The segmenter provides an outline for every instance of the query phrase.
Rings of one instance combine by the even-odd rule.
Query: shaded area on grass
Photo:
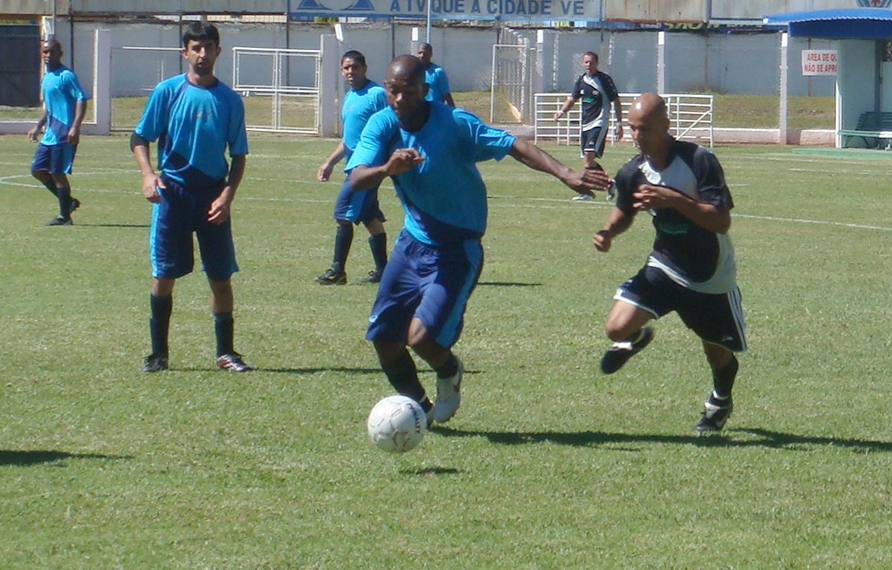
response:
[[[508,445],[520,445],[547,442],[581,447],[617,443],[660,443],[694,445],[705,447],[761,447],[794,449],[809,446],[832,446],[844,448],[853,448],[861,452],[872,451],[892,452],[892,442],[871,440],[808,436],[804,436],[755,428],[727,429],[720,433],[688,436],[657,434],[612,433],[587,431],[567,433],[553,432],[502,432],[468,431],[439,426],[431,426],[430,431],[448,437],[485,437],[493,443]],[[747,434],[759,439],[734,439],[737,434]]]
[[[119,456],[99,454],[83,454],[52,450],[0,450],[0,466],[10,465],[17,466],[30,466],[56,462],[68,459],[90,459],[113,460],[128,460],[133,458],[130,456]]]

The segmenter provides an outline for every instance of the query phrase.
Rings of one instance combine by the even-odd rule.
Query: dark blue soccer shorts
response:
[[[426,328],[430,337],[440,346],[450,348],[458,341],[463,325],[463,318],[468,300],[478,281],[483,263],[483,250],[479,238],[444,246],[431,246],[418,241],[403,230],[398,237],[383,274],[369,320],[366,338],[372,341],[407,342],[409,323],[415,317],[419,318]]]
[[[591,129],[581,131],[580,136],[580,144],[582,153],[590,152],[594,153],[595,157],[600,158],[603,154],[606,141],[607,127],[595,127]]]
[[[335,203],[333,215],[334,219],[352,222],[354,224],[362,223],[366,225],[377,219],[383,222],[386,220],[379,207],[378,194],[378,186],[361,191],[353,192],[350,184],[349,173],[340,189]]]
[[[732,351],[741,352],[747,349],[740,291],[737,287],[725,294],[710,294],[693,291],[674,282],[662,271],[655,267],[645,266],[633,277],[620,286],[615,295],[614,299],[632,304],[649,312],[658,318],[674,310],[689,329],[693,331],[704,341],[722,346]]]
[[[31,168],[32,171],[45,171],[49,173],[58,175],[71,173],[77,147],[64,142],[56,145],[50,145],[38,144],[33,160]]]
[[[149,244],[152,274],[154,278],[176,279],[193,271],[194,257],[193,232],[197,236],[203,268],[209,279],[216,281],[226,281],[238,270],[231,230],[231,217],[221,224],[213,224],[207,221],[210,205],[220,194],[223,184],[201,188],[188,188],[165,177],[164,182],[167,188],[159,189],[163,200],[153,205]]]

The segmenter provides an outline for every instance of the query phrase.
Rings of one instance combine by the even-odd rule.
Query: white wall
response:
[[[666,92],[713,92],[725,93],[778,94],[779,43],[777,34],[706,34],[666,33]],[[563,29],[544,31],[545,42],[542,85],[545,91],[566,92],[581,71],[581,54],[590,50],[599,53],[602,69],[613,77],[620,91],[639,92],[656,89],[657,76],[656,32]],[[113,24],[105,22],[75,22],[74,43],[69,47],[70,25],[57,25],[57,34],[66,50],[66,62],[74,51],[74,67],[85,85],[91,84],[92,33],[95,28],[109,29],[114,52],[112,74],[114,95],[134,95],[151,88],[163,77],[180,73],[179,60],[174,53],[151,60],[115,49],[125,45],[179,47],[180,28],[175,24]],[[496,28],[435,27],[431,30],[435,61],[447,70],[453,91],[484,91],[490,88],[492,45],[499,40]],[[367,55],[370,77],[381,82],[390,57],[411,51],[411,25],[345,24],[342,50],[357,49]],[[218,76],[229,84],[232,77],[231,46],[286,48],[286,32],[283,24],[219,24],[223,52],[217,64]],[[832,96],[835,80],[831,77],[806,78],[793,70],[788,78],[790,95]],[[292,25],[287,40],[288,48],[318,49],[321,35],[333,33],[330,25]],[[833,49],[834,41],[792,38],[790,44],[790,62],[798,62],[801,49]],[[293,81],[306,83],[308,69],[292,69]],[[536,30],[518,30],[532,45],[536,45]],[[261,66],[256,71],[259,80],[269,70]]]

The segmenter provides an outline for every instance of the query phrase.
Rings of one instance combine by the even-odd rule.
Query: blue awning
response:
[[[763,17],[763,25],[787,25],[790,36],[832,39],[892,39],[892,9],[880,8],[850,8],[768,15]]]

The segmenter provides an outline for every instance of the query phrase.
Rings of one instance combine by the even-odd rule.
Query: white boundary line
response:
[[[892,227],[888,227],[831,221],[734,213],[732,218],[791,223],[823,225],[856,229],[873,230],[887,232],[892,232]],[[489,202],[489,208],[525,208],[530,206],[516,203],[517,197],[513,196],[489,194],[489,198],[496,199]],[[303,197],[281,198],[265,198],[250,196],[240,196],[240,200],[252,201],[326,203],[333,199],[312,199]],[[30,174],[18,174],[0,178],[0,185],[14,186],[41,189],[42,185],[20,182],[11,182],[12,179],[31,178]],[[543,197],[527,199],[531,202],[536,202],[538,207],[542,207],[542,201],[556,204],[544,207],[552,208],[565,207],[571,198],[551,198]],[[253,177],[245,177],[245,180],[273,182],[286,182],[290,184],[322,184],[315,180],[299,180]],[[77,191],[113,194],[118,193],[139,194],[137,190],[129,191],[85,188],[77,186]],[[76,174],[88,175],[112,172],[125,172],[132,173],[132,169],[114,169],[110,168],[99,171],[86,172],[80,171]],[[597,202],[593,203],[573,204],[574,208],[597,206],[600,210],[602,206],[613,207],[609,202]],[[512,200],[510,204],[501,201]],[[387,189],[388,185],[381,188]]]

